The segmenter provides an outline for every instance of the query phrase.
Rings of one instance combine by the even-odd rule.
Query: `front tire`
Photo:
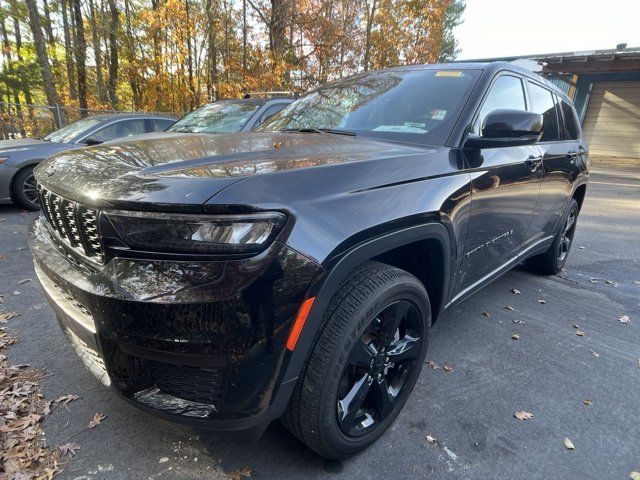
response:
[[[13,179],[12,188],[13,198],[16,203],[25,208],[31,210],[38,210],[40,207],[36,186],[36,181],[33,172],[34,166],[30,166],[24,168],[17,173]]]
[[[548,251],[543,254],[533,257],[526,262],[535,271],[547,275],[554,275],[559,273],[565,266],[573,242],[579,211],[579,206],[576,200],[572,199],[567,212],[552,244]]]
[[[431,316],[431,308],[426,290],[417,278],[403,270],[376,262],[368,262],[355,271],[330,302],[324,317],[324,326],[314,346],[309,359],[299,379],[283,421],[290,431],[321,456],[332,459],[348,457],[364,449],[377,440],[392,423],[402,409],[418,378],[426,353]]]

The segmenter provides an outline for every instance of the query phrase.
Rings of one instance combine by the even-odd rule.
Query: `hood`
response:
[[[25,138],[23,139],[5,140],[0,142],[0,156],[4,156],[9,157],[9,161],[20,162],[26,160],[40,160],[60,151],[74,147],[69,144],[44,141],[36,139]]]
[[[416,148],[363,138],[328,134],[265,132],[223,134],[168,134],[131,138],[124,142],[110,143],[61,153],[52,157],[38,166],[35,171],[37,180],[45,187],[61,195],[96,207],[135,208],[162,210],[182,210],[202,206],[208,199],[230,185],[250,176],[278,174],[293,170],[319,168],[339,163],[362,161],[370,159],[414,153]]]

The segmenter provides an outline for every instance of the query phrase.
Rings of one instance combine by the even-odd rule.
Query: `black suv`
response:
[[[253,133],[193,134],[112,144],[65,152],[42,163],[36,170],[43,211],[29,238],[38,277],[68,339],[88,368],[122,397],[148,411],[201,428],[259,431],[280,416],[292,433],[321,455],[335,459],[356,453],[375,441],[391,424],[407,400],[423,365],[431,325],[444,311],[523,261],[544,274],[557,274],[566,262],[588,179],[587,152],[574,107],[565,94],[539,76],[507,63],[463,63],[405,67],[363,74],[328,84],[292,103]]]

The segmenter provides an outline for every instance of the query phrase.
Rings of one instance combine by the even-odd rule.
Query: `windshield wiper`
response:
[[[334,134],[339,135],[356,136],[356,133],[351,131],[335,129],[325,128],[287,128],[280,131],[284,132],[307,133]]]

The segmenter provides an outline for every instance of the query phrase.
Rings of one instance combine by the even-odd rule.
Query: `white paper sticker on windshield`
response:
[[[447,110],[441,109],[435,109],[431,111],[432,115],[432,119],[437,120],[444,120],[445,116],[446,116]]]

